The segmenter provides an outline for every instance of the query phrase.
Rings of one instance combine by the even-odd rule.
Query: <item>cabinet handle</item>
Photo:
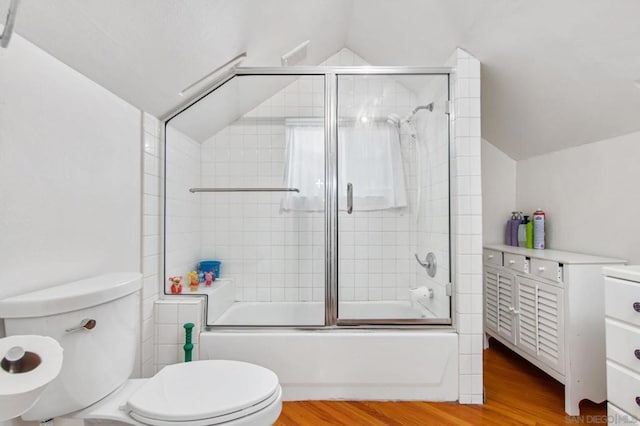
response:
[[[540,272],[544,272],[545,271],[545,267],[541,266],[542,267],[538,267],[538,271]]]
[[[633,304],[633,308],[636,312],[640,312],[640,302],[634,302]]]
[[[514,260],[509,260],[509,264],[512,265],[516,263],[516,261]]]
[[[487,256],[489,260],[490,259],[493,259],[494,257],[495,256],[491,254]]]
[[[638,359],[640,359],[640,349],[635,349],[634,352],[635,357]]]

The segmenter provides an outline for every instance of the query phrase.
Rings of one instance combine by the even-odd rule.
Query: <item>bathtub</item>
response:
[[[314,325],[323,320],[324,304],[316,302],[234,302],[210,322],[214,326],[201,333],[198,342],[200,359],[235,359],[262,365],[274,371],[279,376],[285,400],[319,400],[336,399],[359,400],[404,400],[455,401],[458,397],[458,336],[452,329],[352,329],[328,328],[307,330],[263,328],[234,329],[216,328],[215,325]],[[413,318],[428,314],[415,312],[408,302],[345,302],[340,305],[341,313],[349,317],[368,318],[392,317],[399,318]]]

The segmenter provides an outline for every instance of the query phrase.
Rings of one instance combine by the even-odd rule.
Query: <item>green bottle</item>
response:
[[[526,248],[534,249],[533,248],[533,221],[529,220],[527,215],[526,217],[527,219],[528,220],[526,224]]]

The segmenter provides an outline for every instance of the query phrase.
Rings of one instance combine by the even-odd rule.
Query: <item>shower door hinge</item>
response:
[[[451,283],[447,283],[446,286],[446,295],[448,296],[452,296],[452,285]]]
[[[453,103],[450,99],[449,101],[445,102],[445,114],[451,114],[451,112],[453,108]]]

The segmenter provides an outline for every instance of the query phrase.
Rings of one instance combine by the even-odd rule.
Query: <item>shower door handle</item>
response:
[[[352,214],[353,210],[353,187],[352,183],[347,183],[347,212],[348,214]]]

